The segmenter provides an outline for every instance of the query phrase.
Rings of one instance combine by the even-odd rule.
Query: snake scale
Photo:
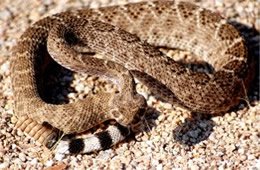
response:
[[[177,103],[194,112],[212,114],[216,114],[228,111],[239,103],[241,97],[245,92],[243,85],[247,88],[250,82],[248,51],[244,40],[236,29],[224,19],[217,14],[187,2],[163,1],[156,2],[145,2],[93,9],[84,9],[56,14],[40,20],[27,29],[13,49],[13,57],[11,65],[12,81],[15,103],[15,112],[20,120],[15,125],[48,147],[52,146],[56,141],[57,136],[56,132],[46,127],[46,123],[66,134],[83,132],[109,119],[115,119],[118,124],[111,126],[106,130],[96,134],[86,139],[77,139],[67,142],[62,141],[58,146],[61,150],[65,148],[66,152],[90,152],[101,149],[108,148],[112,145],[124,139],[129,133],[131,123],[140,118],[146,107],[146,100],[135,91],[134,75],[150,88],[161,96],[167,96],[171,103]],[[43,95],[41,91],[41,76],[44,71],[47,59],[49,53],[55,61],[70,70],[92,74],[107,78],[115,83],[119,87],[119,92],[115,94],[105,93],[90,96],[73,103],[58,105],[47,103],[42,99]],[[214,73],[196,72],[181,65],[160,52],[155,46],[184,49],[189,51],[202,58],[214,68]],[[106,59],[100,59],[90,56],[87,52],[102,54]],[[170,91],[164,90],[154,83],[153,79],[158,81]]]

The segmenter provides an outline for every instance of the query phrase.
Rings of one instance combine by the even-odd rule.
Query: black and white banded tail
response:
[[[107,129],[107,130],[100,132],[86,138],[79,138],[71,139],[63,141],[63,140],[59,143],[56,149],[56,153],[66,154],[73,153],[71,154],[84,153],[89,153],[100,150],[105,150],[125,139],[125,137],[129,135],[131,130],[130,131],[130,127],[131,126],[127,127],[122,126],[118,123],[114,125],[110,125]]]

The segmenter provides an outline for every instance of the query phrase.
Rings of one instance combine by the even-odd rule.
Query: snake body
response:
[[[12,82],[15,101],[15,112],[19,119],[17,126],[27,132],[32,136],[39,136],[38,132],[46,122],[66,134],[83,132],[109,119],[114,119],[120,124],[110,128],[106,131],[84,141],[76,140],[72,141],[74,148],[78,144],[83,145],[76,151],[92,152],[90,151],[106,148],[115,143],[122,140],[128,133],[127,127],[146,105],[144,98],[135,92],[132,74],[142,81],[149,87],[161,96],[166,96],[171,99],[171,103],[177,103],[194,112],[216,114],[228,111],[239,103],[241,96],[245,93],[243,83],[247,89],[249,82],[249,63],[247,47],[244,40],[235,28],[219,15],[207,10],[186,2],[160,1],[156,2],[146,2],[93,9],[86,9],[61,13],[47,17],[37,22],[25,31],[14,48],[12,64]],[[41,93],[41,76],[49,53],[55,61],[67,68],[75,71],[98,75],[108,78],[117,84],[119,88],[119,93],[115,94],[106,93],[92,96],[74,103],[59,105],[47,103],[42,99],[44,94]],[[153,46],[162,46],[170,48],[178,48],[187,50],[200,57],[211,65],[214,69],[213,74],[193,71],[181,65],[163,54]],[[47,144],[53,131],[44,129],[40,132],[46,134],[41,141]],[[104,55],[105,59],[97,59],[85,54],[86,50]],[[152,81],[151,77],[166,87],[169,91],[161,89]],[[101,143],[104,138],[109,138],[109,144]]]

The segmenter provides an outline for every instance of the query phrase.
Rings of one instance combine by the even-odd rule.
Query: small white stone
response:
[[[26,158],[25,154],[21,152],[20,154],[19,152],[19,159],[23,162],[27,161],[26,160]]]
[[[55,159],[58,161],[64,160],[62,159],[66,156],[65,155],[60,153],[56,153],[55,155]]]
[[[16,144],[12,144],[11,147],[13,150],[17,147]]]
[[[30,165],[36,165],[38,161],[37,158],[33,158],[30,163],[32,164]]]
[[[247,156],[249,160],[251,160],[255,159],[255,155],[253,155],[251,154]]]
[[[70,93],[66,96],[68,96],[68,98],[75,99],[76,98],[76,94],[74,93]]]
[[[46,166],[49,167],[53,165],[53,160],[49,160],[46,162]]]
[[[239,148],[241,149],[238,149],[238,153],[243,154],[245,153],[245,150],[243,148]]]
[[[84,85],[82,84],[77,84],[75,88],[75,89],[77,92],[81,92],[84,91]]]
[[[0,165],[0,169],[7,169],[9,165],[7,162],[2,163]]]
[[[162,170],[163,166],[161,163],[160,164],[156,166],[156,170]]]
[[[68,154],[69,152],[69,145],[68,141],[60,141],[58,145],[55,150],[56,153],[64,154]]]

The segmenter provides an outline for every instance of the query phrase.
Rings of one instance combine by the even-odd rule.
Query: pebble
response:
[[[156,170],[162,170],[163,169],[163,165],[161,164],[160,164],[156,166]]]
[[[140,151],[136,151],[138,152],[135,152],[135,154],[137,158],[143,155],[144,154]]]
[[[239,148],[241,149],[238,149],[238,153],[243,154],[245,153],[245,150],[243,148]]]
[[[247,157],[246,155],[241,155],[240,159],[242,160],[240,161],[244,161],[248,158]]]
[[[248,155],[247,158],[248,156],[248,160],[254,160],[256,158],[255,155]]]
[[[76,91],[80,93],[80,92],[84,91],[84,85],[82,84],[77,84],[75,88]]]
[[[19,153],[19,159],[23,162],[27,161],[26,160],[26,155],[23,153]]]
[[[196,130],[191,131],[187,134],[191,137],[194,138],[198,138],[199,133],[201,133],[201,130],[198,129]]]
[[[0,169],[7,169],[9,165],[7,162],[2,163],[0,165]]]

